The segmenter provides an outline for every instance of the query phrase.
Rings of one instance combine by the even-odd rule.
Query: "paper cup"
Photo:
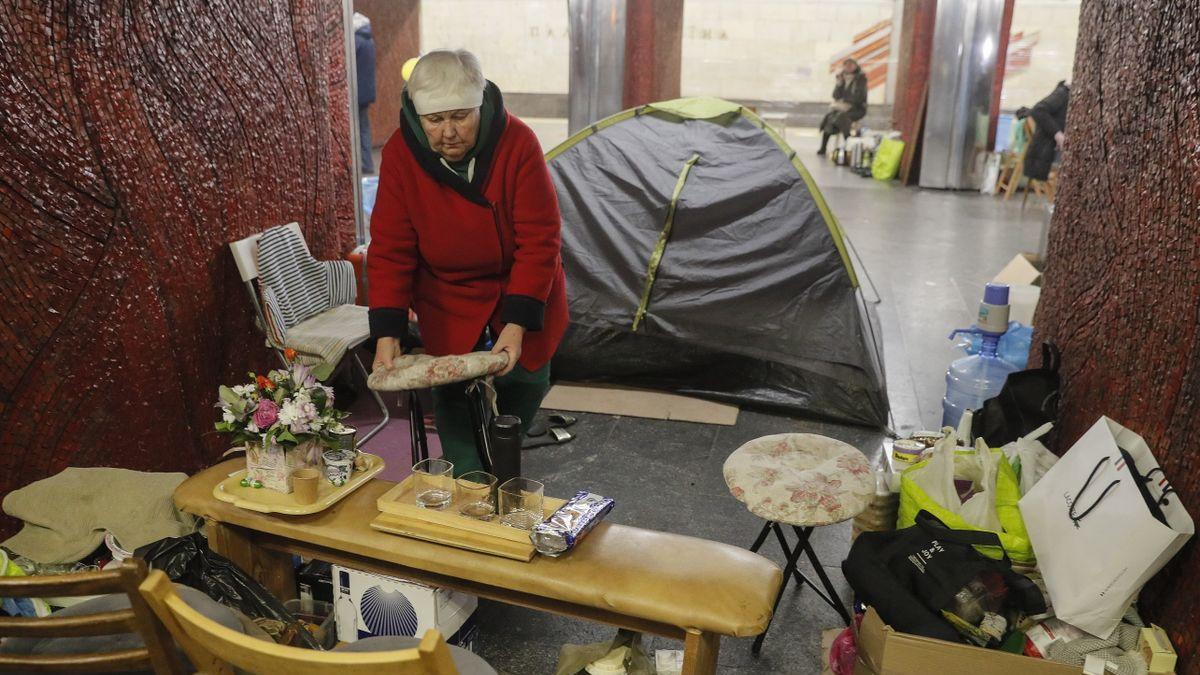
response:
[[[293,487],[293,497],[298,504],[312,504],[316,502],[318,497],[318,487],[321,477],[321,472],[314,468],[309,467],[295,470],[292,475]]]

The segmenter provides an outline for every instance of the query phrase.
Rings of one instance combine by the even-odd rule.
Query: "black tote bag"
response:
[[[971,441],[983,437],[990,447],[997,448],[1028,434],[1044,424],[1057,421],[1057,409],[1061,382],[1059,372],[1061,352],[1053,343],[1047,342],[1043,344],[1043,356],[1042,367],[1013,373],[1008,376],[998,395],[985,401],[981,409],[975,412],[972,423]]]
[[[991,532],[952,530],[927,511],[919,511],[913,527],[887,532],[865,532],[859,535],[842,565],[844,574],[858,600],[874,607],[884,621],[899,631],[954,642],[962,641],[960,634],[937,610],[949,604],[960,589],[982,572],[999,572],[1011,590],[1009,602],[1015,602],[1026,614],[1045,612],[1044,600],[1040,592],[1029,579],[1012,571],[1006,554],[1001,560],[990,559],[974,549],[976,545],[994,547],[1002,551],[998,536]]]

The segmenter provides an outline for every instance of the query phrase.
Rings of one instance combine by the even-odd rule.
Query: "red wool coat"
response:
[[[377,197],[371,219],[371,239],[367,259],[372,332],[375,337],[405,335],[408,307],[416,310],[425,351],[435,356],[471,352],[489,322],[497,335],[505,323],[518,323],[527,327],[520,364],[531,371],[543,367],[554,354],[568,323],[565,282],[560,255],[560,216],[555,190],[536,136],[527,125],[500,108],[491,129],[499,136],[490,153],[477,159],[475,184],[469,184],[439,164],[429,150],[423,150],[404,122],[384,146]]]

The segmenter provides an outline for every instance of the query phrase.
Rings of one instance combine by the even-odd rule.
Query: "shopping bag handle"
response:
[[[1120,479],[1113,480],[1101,493],[1093,503],[1082,513],[1076,514],[1076,506],[1095,478],[1101,467],[1110,460],[1110,456],[1105,456],[1099,460],[1074,498],[1069,502],[1068,515],[1076,529],[1080,529],[1080,522],[1095,509],[1108,494],[1114,488],[1120,483]]]

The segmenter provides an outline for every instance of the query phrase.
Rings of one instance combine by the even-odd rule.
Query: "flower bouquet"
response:
[[[293,361],[288,368],[271,371],[265,375],[249,374],[251,381],[245,384],[219,387],[219,400],[216,405],[221,411],[222,419],[214,425],[216,430],[231,436],[233,442],[246,448],[247,473],[242,486],[263,487],[290,494],[292,490],[291,474],[296,469],[320,464],[323,449],[336,446],[338,441],[336,434],[345,431],[341,421],[348,414],[334,408],[334,394],[333,389],[320,383],[307,366]]]

